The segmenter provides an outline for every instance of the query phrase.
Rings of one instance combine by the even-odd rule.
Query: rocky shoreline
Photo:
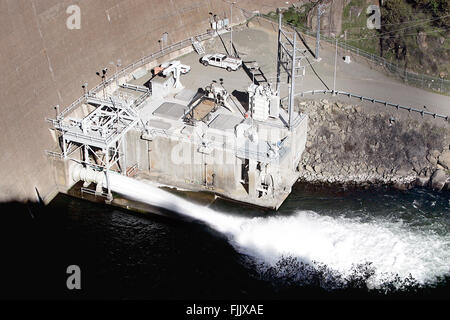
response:
[[[392,186],[398,189],[405,190],[417,186],[426,186],[438,191],[445,190],[450,190],[450,130],[448,124],[436,125],[424,120],[407,119],[396,119],[386,113],[372,113],[363,112],[363,107],[324,100],[319,101],[305,101],[297,102],[297,109],[309,115],[309,128],[307,144],[299,166],[300,175],[299,182],[318,185],[331,185],[335,186],[365,188],[384,186]]]

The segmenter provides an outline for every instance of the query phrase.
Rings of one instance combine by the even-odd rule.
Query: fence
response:
[[[441,93],[446,94],[450,94],[450,81],[442,78],[438,78],[406,71],[404,68],[381,57],[345,43],[340,43],[338,40],[338,46],[343,49],[353,53],[353,54],[366,59],[378,66],[383,68],[390,74],[398,77],[408,84],[414,86],[435,91]],[[316,32],[303,27],[295,27],[294,25],[287,23],[283,24],[300,32],[312,37],[316,37]],[[270,23],[278,25],[278,22],[274,21],[274,17],[266,15],[256,14],[254,15],[257,16],[270,22]],[[321,39],[335,46],[335,38],[332,38],[321,35]]]
[[[425,89],[429,89],[446,94],[450,93],[450,81],[438,78],[417,74],[406,71],[397,65],[390,62],[383,58],[347,44],[337,43],[342,49],[350,51],[356,55],[367,59],[374,63],[382,66],[392,74],[399,76],[402,80],[411,85],[417,86]],[[98,93],[102,88],[107,86],[121,77],[129,74],[134,70],[147,64],[148,63],[165,55],[187,47],[192,45],[191,37],[188,38],[144,57],[137,61],[129,65],[112,76],[89,91],[89,95]],[[239,7],[245,17],[249,20],[255,17],[259,17],[277,25],[277,23],[269,16],[261,14],[257,12],[251,12]],[[59,118],[63,118],[86,99],[85,95],[79,98],[59,114]],[[302,27],[296,27],[291,24],[285,23],[284,24],[298,31],[315,38],[315,32]],[[215,32],[207,32],[196,36],[198,41],[203,41],[213,37]],[[335,43],[334,39],[322,36],[323,40],[331,44]]]
[[[156,52],[146,56],[135,62],[129,65],[112,76],[89,91],[88,95],[96,94],[105,87],[114,82],[121,77],[125,75],[129,74],[134,70],[145,65],[150,62],[154,60],[181,49],[191,46],[193,37],[200,42],[211,38],[215,36],[216,32],[210,29],[210,32],[206,32],[198,35],[193,36],[179,42],[166,47]],[[80,105],[85,99],[86,95],[80,97],[76,100],[59,114],[58,118],[63,118],[74,109]],[[240,9],[245,19],[249,20],[254,17],[257,13],[246,10],[242,8],[237,7],[237,9]]]
[[[156,52],[146,56],[135,62],[129,65],[116,73],[111,77],[99,84],[88,92],[88,96],[94,95],[99,92],[105,87],[114,82],[120,78],[129,74],[136,69],[145,65],[150,62],[166,55],[167,54],[183,49],[192,45],[191,37],[171,45]],[[58,118],[63,118],[82,103],[86,98],[86,94],[76,100],[59,114]],[[207,32],[196,36],[199,41],[203,41],[213,37],[215,32]]]
[[[377,103],[383,105],[387,107],[393,107],[397,109],[402,109],[410,112],[414,112],[418,113],[423,116],[426,115],[431,116],[434,118],[440,118],[446,121],[450,120],[448,116],[417,109],[412,107],[396,104],[389,102],[359,95],[350,93],[349,92],[328,90],[310,90],[312,91],[307,91],[295,94],[295,96],[303,96],[307,94],[315,95],[316,94],[326,94],[341,95],[346,96],[350,98],[354,98],[358,99],[362,101],[367,101],[373,103]],[[288,98],[287,97],[282,99],[284,100]]]

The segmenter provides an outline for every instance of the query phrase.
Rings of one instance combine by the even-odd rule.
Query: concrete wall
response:
[[[109,63],[121,59],[124,66],[160,48],[158,42],[164,32],[168,32],[168,44],[182,40],[192,35],[206,31],[208,24],[208,12],[220,15],[229,12],[230,5],[220,0],[37,0],[1,0],[0,5],[0,89],[1,126],[0,145],[0,201],[15,199],[36,199],[35,186],[43,196],[51,196],[56,191],[50,162],[44,152],[55,144],[44,118],[55,116],[54,106],[59,104],[63,109],[82,94],[81,84],[88,82],[91,88],[100,82],[95,72],[107,66],[112,72],[115,68]],[[284,6],[286,1],[272,0],[241,0],[238,5],[250,10],[271,11],[277,6]],[[81,30],[69,30],[66,26],[68,15],[65,9],[74,4],[81,8]],[[233,22],[244,19],[242,13],[235,9]]]
[[[228,192],[235,189],[240,175],[240,161],[235,156],[233,152],[215,149],[209,154],[203,154],[198,151],[199,145],[188,142],[182,142],[164,137],[156,137],[150,144],[150,161],[150,171],[165,177],[166,181],[173,181],[176,186],[185,183],[193,184],[200,187],[205,185],[205,180],[209,186],[212,186],[214,181],[214,190],[218,192]]]

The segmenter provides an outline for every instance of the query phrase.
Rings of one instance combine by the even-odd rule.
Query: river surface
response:
[[[43,275],[31,291],[26,292],[31,296],[70,298],[145,298],[156,299],[277,298],[356,298],[367,297],[384,298],[401,297],[449,298],[450,289],[450,197],[448,192],[435,193],[425,189],[414,189],[406,192],[387,189],[356,191],[315,190],[297,185],[278,212],[268,212],[218,200],[207,208],[182,200],[159,189],[149,197],[170,209],[167,217],[160,217],[153,214],[139,214],[59,195],[44,212],[33,219],[35,225],[25,227],[21,232],[29,237],[18,244],[29,254],[25,257],[16,253],[8,258],[12,267],[19,260],[24,266],[6,271],[29,273],[30,264]],[[76,293],[68,292],[65,287],[65,267],[73,264],[80,266],[82,273],[82,290]],[[143,187],[136,197],[147,197],[148,190]],[[23,286],[30,279],[25,276]],[[123,186],[125,181],[115,181]],[[7,239],[14,241],[14,234]]]

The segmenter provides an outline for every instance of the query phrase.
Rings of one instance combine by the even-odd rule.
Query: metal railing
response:
[[[138,163],[136,163],[132,166],[127,168],[126,171],[126,176],[130,177],[134,177],[138,172],[139,171],[138,167]]]
[[[304,97],[307,93],[312,95],[317,94],[328,94],[341,95],[345,96],[349,98],[354,98],[358,99],[362,101],[367,101],[373,103],[377,103],[382,105],[396,108],[397,110],[401,109],[405,110],[409,112],[414,112],[418,113],[423,116],[426,115],[431,116],[434,118],[439,118],[443,119],[447,121],[449,120],[449,116],[439,114],[430,112],[429,111],[421,110],[411,107],[393,103],[368,97],[362,96],[355,94],[343,91],[323,90],[310,90],[312,91],[307,91],[295,94],[295,96],[299,96]],[[281,100],[288,99],[286,97]]]
[[[86,95],[81,96],[59,114],[58,118],[63,118],[73,110],[79,106],[86,98],[87,96],[91,96],[96,94],[99,92],[105,87],[109,85],[119,79],[119,78],[129,74],[136,69],[140,67],[144,66],[152,61],[164,56],[168,54],[176,51],[182,49],[192,46],[191,38],[189,38],[176,43],[144,57],[122,69],[106,80],[100,83],[95,87],[89,91]],[[203,41],[211,38],[214,36],[214,32],[206,32],[196,36],[199,41]]]
[[[122,88],[132,90],[137,92],[146,93],[150,91],[150,89],[144,86],[131,84],[125,83],[119,86]]]
[[[351,52],[355,55],[366,59],[387,71],[388,74],[393,75],[399,78],[409,85],[431,90],[445,94],[450,94],[450,81],[442,78],[433,77],[408,71],[397,63],[393,63],[377,55],[353,46],[346,43],[338,42],[338,46],[342,49]],[[316,37],[316,32],[303,27],[293,25],[289,23],[282,23],[285,25],[311,37]],[[255,16],[263,19],[277,26],[278,26],[278,22],[273,20],[273,17],[256,13]],[[331,38],[321,34],[321,39],[334,46],[335,44],[335,38]]]
[[[45,152],[47,156],[62,160],[64,157],[63,153],[56,152],[47,150]]]
[[[97,197],[97,196],[105,198],[108,198],[108,194],[104,192],[98,193],[94,190],[87,188],[83,187],[82,186],[80,190],[83,198],[84,194],[89,194],[89,195]]]

